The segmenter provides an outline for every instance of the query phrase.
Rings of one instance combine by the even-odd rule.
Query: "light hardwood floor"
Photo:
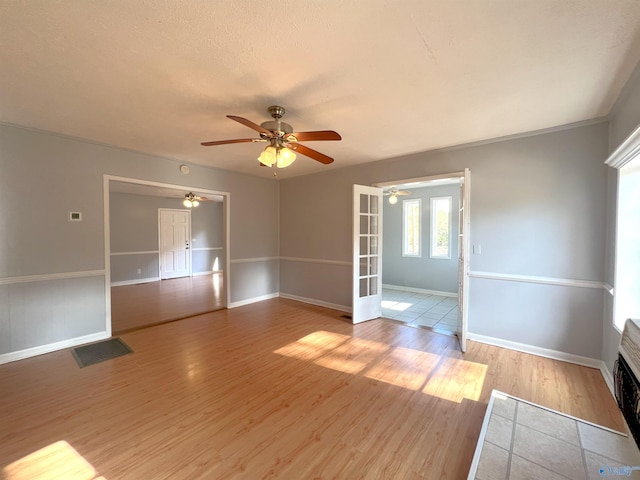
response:
[[[382,319],[353,326],[336,311],[283,299],[274,299],[230,310],[224,310],[121,335],[136,353],[80,369],[68,350],[0,366],[0,471],[6,480],[38,479],[38,469],[76,469],[60,478],[146,479],[325,479],[464,479],[469,468],[491,389],[496,389],[614,429],[624,428],[621,416],[598,370],[472,342],[466,355],[459,352],[456,338]]]
[[[221,272],[210,275],[203,275],[171,279],[132,285],[116,286],[111,288],[111,300],[112,332],[119,333],[143,327],[154,325],[220,309],[225,307],[224,299],[223,278]]]

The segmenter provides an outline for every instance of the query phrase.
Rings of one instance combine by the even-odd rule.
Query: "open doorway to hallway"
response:
[[[105,261],[108,273],[107,296],[110,308],[109,331],[118,333],[175,320],[227,307],[228,301],[228,193],[200,189],[115,177],[105,176],[105,204],[108,208],[105,213]],[[166,212],[188,214],[188,228],[179,229],[172,223],[161,222]],[[199,206],[186,208],[185,197],[190,191],[199,197]],[[177,237],[179,245],[174,245]]]

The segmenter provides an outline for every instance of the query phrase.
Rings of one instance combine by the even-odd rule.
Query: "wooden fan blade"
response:
[[[337,132],[329,130],[322,131],[298,132],[291,134],[295,137],[297,141],[338,141],[342,139],[342,138]]]
[[[334,159],[317,151],[303,145],[296,143],[291,143],[291,148],[293,148],[296,152],[306,156],[324,164],[330,164],[334,162]]]
[[[253,142],[264,141],[261,139],[250,138],[248,139],[242,139],[224,140],[218,141],[202,142],[201,145],[204,146],[210,146],[227,144],[242,143]]]
[[[242,117],[227,115],[227,117],[244,125],[256,131],[266,135],[269,137],[273,137],[273,133],[260,126],[249,120]]]

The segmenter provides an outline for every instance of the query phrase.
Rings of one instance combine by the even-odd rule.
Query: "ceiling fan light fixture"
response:
[[[259,162],[269,167],[276,163],[276,159],[277,155],[276,148],[272,146],[267,146],[258,158]]]
[[[285,147],[282,148],[277,151],[277,162],[276,164],[277,168],[285,168],[289,166],[294,162],[296,158],[296,154],[291,150]]]
[[[295,153],[291,149],[284,147],[267,146],[258,158],[259,162],[269,167],[273,166],[275,164],[277,168],[285,168],[291,165],[295,161],[296,157]]]
[[[398,202],[398,199],[396,194],[394,193],[389,196],[389,204],[394,205]]]
[[[185,195],[185,199],[183,200],[183,204],[185,207],[190,208],[197,207],[200,203],[195,195],[191,192],[190,192],[186,194]]]

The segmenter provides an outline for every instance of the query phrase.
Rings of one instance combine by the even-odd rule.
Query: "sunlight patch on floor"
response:
[[[107,480],[101,476],[96,477],[96,472],[92,465],[88,462],[66,441],[58,441],[32,453],[4,467],[2,471],[4,480],[52,480],[56,479],[75,480]]]
[[[425,381],[435,368],[440,360],[440,356],[435,354],[401,347],[396,347],[391,350],[387,356],[379,361],[370,368],[365,376],[401,387],[413,390],[420,390],[423,386]]]
[[[437,370],[427,383],[423,390],[424,393],[460,403],[464,397],[471,400],[479,400],[487,371],[487,365],[464,360],[446,357]]]
[[[383,300],[381,303],[381,307],[393,310],[400,311],[404,311],[411,307],[413,305],[412,303],[404,302],[388,301],[390,300]]]
[[[379,342],[326,331],[317,331],[274,351],[274,353],[304,361],[309,361],[319,366],[349,374],[359,375],[411,390],[416,391],[458,403],[464,398],[479,401],[487,370],[487,365]]]
[[[344,335],[323,331],[318,331],[304,337],[277,350],[274,353],[290,357],[306,360],[313,360],[331,351],[340,345],[348,341],[351,337]]]

